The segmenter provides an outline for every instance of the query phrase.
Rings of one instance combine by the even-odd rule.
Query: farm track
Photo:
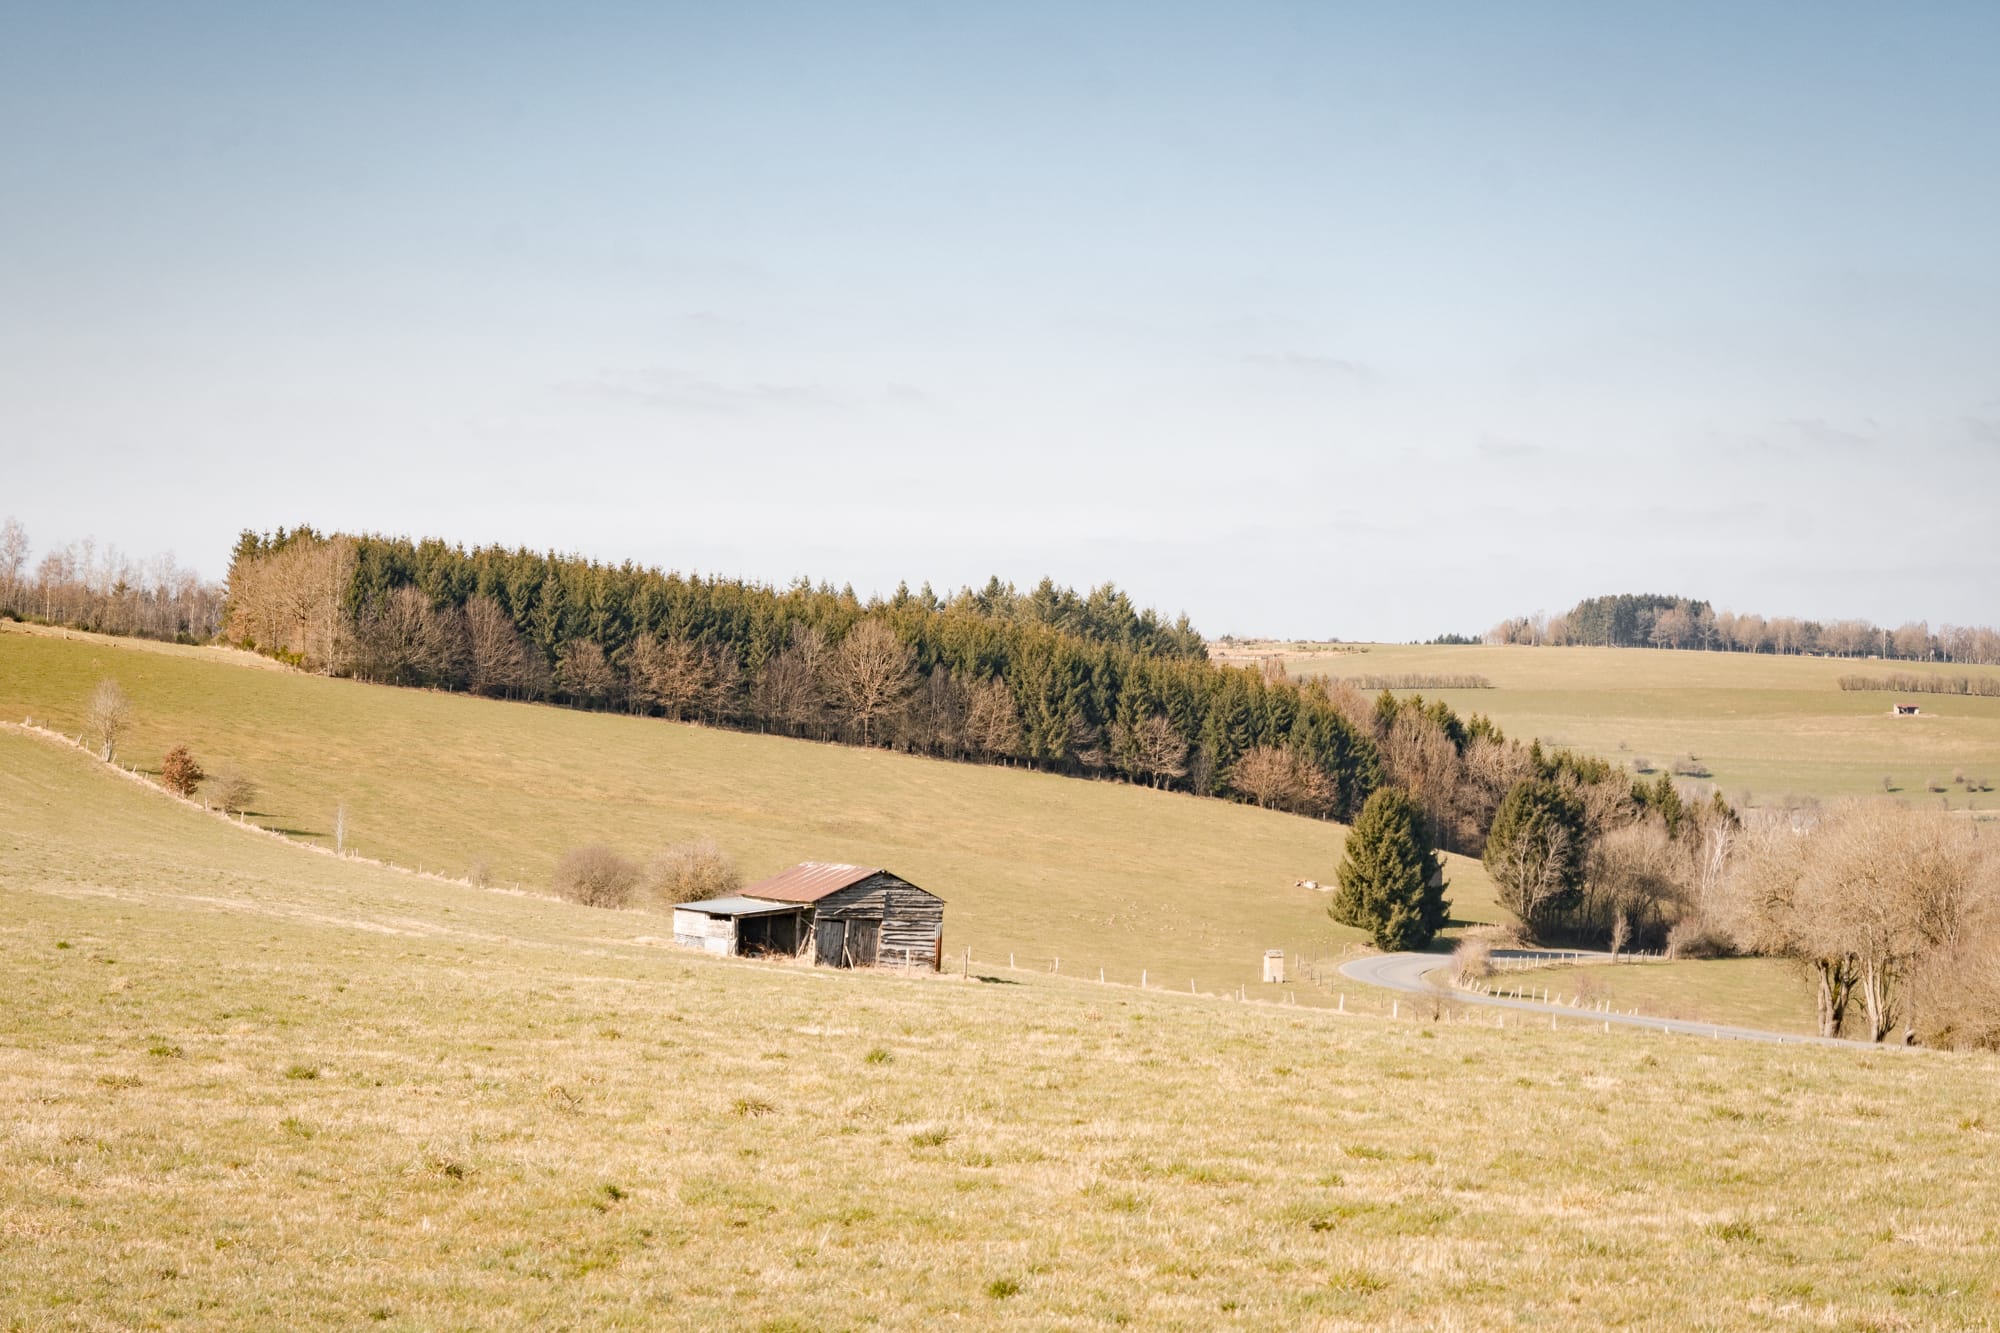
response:
[[[1462,1002],[1589,1023],[1607,1023],[1663,1033],[1787,1045],[1815,1045],[1874,1050],[1885,1049],[1882,1045],[1832,1038],[1686,1020],[1596,1011],[1559,1004],[1443,988],[1428,980],[1428,974],[1449,963],[1446,955],[1425,953],[1392,953],[1355,959],[1341,965],[1340,974],[1354,981],[1403,993],[1446,995]],[[1509,958],[1605,958],[1602,954],[1580,954],[1570,951],[1512,950],[1498,956]]]

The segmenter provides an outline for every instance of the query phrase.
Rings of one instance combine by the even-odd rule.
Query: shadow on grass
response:
[[[1011,985],[1017,986],[1022,983],[1011,979],[998,976],[981,974],[971,979],[986,984]]]

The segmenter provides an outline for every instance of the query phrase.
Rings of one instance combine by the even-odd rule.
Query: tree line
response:
[[[524,550],[297,530],[242,535],[231,562],[224,631],[231,640],[317,671],[379,681],[641,713],[813,738],[1130,780],[1325,817],[1350,817],[1382,781],[1377,748],[1320,689],[1208,661],[1202,637],[1184,619],[1168,622],[1108,584],[1085,595],[1044,582],[1026,593],[998,581],[941,598],[928,587],[864,601],[850,589],[799,581],[784,589]]]
[[[0,524],[0,616],[106,634],[192,642],[205,642],[220,632],[224,590],[179,565],[170,554],[141,561],[89,539],[50,549],[31,567],[32,545],[24,525],[10,517]]]
[[[1988,676],[1900,673],[1881,676],[1842,675],[1837,683],[1842,691],[1862,692],[1924,693],[1984,697],[2000,697],[2000,678]]]
[[[1585,599],[1563,614],[1514,617],[1494,626],[1485,637],[1487,643],[1670,648],[1793,655],[1812,655],[1989,664],[2000,663],[2000,633],[1988,627],[1943,625],[1934,631],[1926,621],[1909,621],[1891,630],[1861,618],[1830,621],[1721,612],[1704,600],[1654,594],[1622,594]]]

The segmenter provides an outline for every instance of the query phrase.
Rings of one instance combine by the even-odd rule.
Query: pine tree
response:
[[[1370,796],[1350,831],[1338,877],[1340,888],[1328,910],[1339,921],[1369,931],[1377,947],[1387,950],[1411,950],[1424,948],[1448,920],[1449,903],[1444,896],[1446,886],[1440,861],[1423,836],[1424,821],[1416,803],[1401,789],[1383,788]]]

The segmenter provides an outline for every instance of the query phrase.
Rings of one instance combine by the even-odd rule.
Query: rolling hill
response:
[[[168,746],[186,743],[211,773],[238,766],[259,784],[252,821],[304,841],[330,845],[336,808],[345,805],[347,849],[400,865],[540,890],[564,850],[600,839],[636,855],[691,836],[712,836],[753,878],[806,858],[886,865],[947,899],[946,954],[1094,977],[1219,992],[1259,983],[1264,949],[1331,956],[1362,937],[1326,918],[1324,895],[1294,886],[1300,878],[1332,882],[1346,834],[1340,825],[1141,787],[606,714],[329,679],[276,669],[247,653],[0,629],[0,716],[78,733],[94,683],[113,677],[134,702],[135,728],[123,760],[154,770]],[[1454,916],[1473,922],[1499,919],[1489,879],[1478,862],[1449,858]]]
[[[1903,662],[1647,649],[1503,646],[1318,645],[1270,642],[1212,646],[1219,659],[1247,664],[1277,656],[1293,676],[1475,675],[1491,681],[1487,689],[1422,689],[1422,694],[1447,699],[1460,714],[1485,713],[1511,735],[1571,747],[1627,765],[1643,757],[1662,770],[1691,753],[1730,800],[1740,805],[1768,804],[1801,795],[1824,797],[1883,794],[1885,776],[1898,795],[1935,802],[1942,796],[1956,809],[2000,810],[2000,698],[1917,695],[1922,717],[1891,717],[1890,702],[1901,695],[1840,690],[1839,677],[1929,671],[2000,677],[2000,667],[1923,667]],[[1960,778],[1987,779],[1994,790],[1970,792]],[[1928,790],[1932,778],[1947,786],[1942,794]]]
[[[0,1318],[22,1327],[929,1327],[945,1321],[1087,1328],[1691,1326],[1719,1322],[1891,1327],[1976,1326],[2000,1296],[1991,1220],[2000,1210],[1988,1056],[1747,1046],[1589,1029],[1495,1028],[1486,1013],[1339,1015],[976,968],[972,979],[843,973],[694,957],[641,935],[648,914],[604,911],[384,869],[229,825],[56,743],[0,727],[0,962],[10,983],[0,1083]]]

